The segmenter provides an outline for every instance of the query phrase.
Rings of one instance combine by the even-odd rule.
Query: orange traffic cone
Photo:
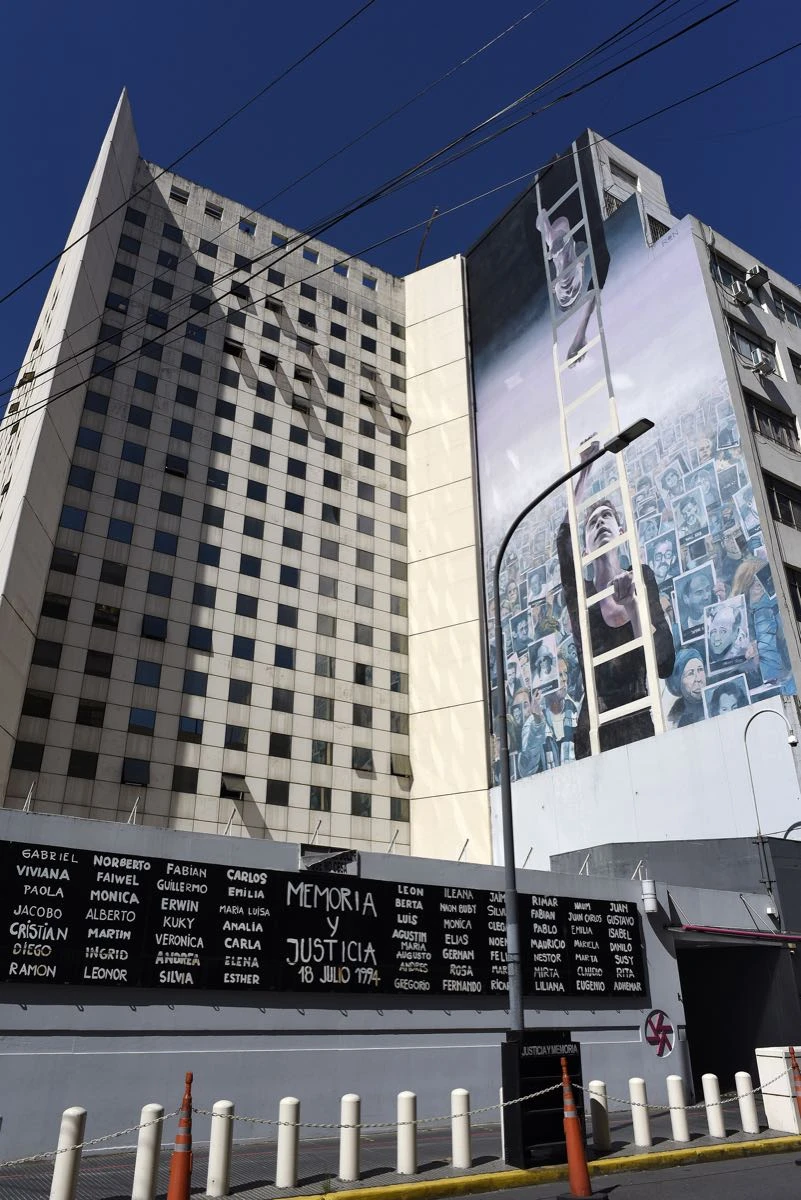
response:
[[[563,1122],[568,1160],[568,1176],[571,1196],[582,1198],[592,1197],[592,1193],[581,1126],[578,1116],[567,1066],[567,1058],[561,1057],[564,1118]]]
[[[793,1088],[795,1099],[799,1117],[799,1123],[801,1126],[801,1070],[798,1063],[794,1047],[790,1045],[789,1050],[789,1054],[791,1065]]]
[[[178,1128],[175,1140],[174,1150],[171,1159],[167,1196],[167,1200],[190,1200],[192,1165],[193,1160],[192,1149],[192,1103],[191,1088],[194,1075],[188,1071],[185,1078],[185,1089],[181,1104]]]

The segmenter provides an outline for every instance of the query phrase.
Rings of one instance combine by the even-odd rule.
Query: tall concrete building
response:
[[[122,97],[91,179],[58,268],[0,434],[0,786],[10,807],[124,821],[182,829],[487,862],[502,857],[498,797],[498,686],[505,686],[518,849],[533,865],[604,843],[753,835],[755,815],[772,834],[799,816],[799,767],[776,722],[746,725],[763,708],[797,728],[796,683],[801,671],[801,467],[797,421],[801,375],[801,289],[698,221],[673,214],[658,174],[589,131],[550,164],[470,250],[399,280],[140,159],[127,98]],[[502,570],[503,676],[489,626],[491,573],[500,539],[522,508],[560,472],[643,416],[655,429],[535,510],[514,537]]]
[[[6,805],[21,806],[29,794],[35,811],[125,821],[135,807],[137,821],[180,829],[409,852],[409,808],[405,337],[403,282],[264,217],[141,159],[127,98],[123,95],[110,126],[49,292],[4,423],[0,453],[0,570],[3,686],[0,702],[0,778]]]

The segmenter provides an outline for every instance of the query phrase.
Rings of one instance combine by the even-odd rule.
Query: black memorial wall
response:
[[[502,892],[371,880],[342,875],[296,874],[248,867],[129,856],[116,853],[0,842],[0,981],[160,988],[449,995],[505,995],[507,989],[504,897]],[[637,905],[624,901],[522,895],[519,904],[526,994],[641,996],[647,992]]]

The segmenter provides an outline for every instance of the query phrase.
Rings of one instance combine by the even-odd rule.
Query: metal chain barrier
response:
[[[329,1130],[352,1129],[372,1130],[393,1129],[407,1125],[415,1125],[419,1128],[453,1120],[451,1114],[412,1121],[365,1122],[354,1124],[300,1122],[298,1123],[232,1114],[221,1114],[193,1106],[193,1114],[250,1124],[277,1128],[284,1125],[300,1128]],[[151,1121],[84,1141],[76,1146],[44,1152],[0,1163],[0,1169],[55,1159],[59,1154],[90,1148],[164,1122],[178,1115],[180,1110],[175,1110]],[[560,1082],[521,1097],[470,1110],[461,1116],[472,1117],[491,1112],[498,1112],[505,1108],[537,1098],[561,1088]],[[639,1107],[662,1113],[671,1111],[669,1106],[649,1104],[613,1096],[607,1098],[626,1107]],[[738,1093],[728,1093],[708,1106],[702,1101],[686,1107],[686,1111],[727,1105],[740,1100]],[[782,1072],[742,1095],[754,1095],[786,1076],[786,1071]],[[589,1088],[575,1084],[590,1098]]]
[[[692,1105],[681,1106],[686,1111],[725,1106],[739,1101],[741,1095],[736,1092],[730,1092],[721,1097],[720,1100],[708,1103],[703,1100]],[[649,1111],[664,1113],[671,1111],[671,1106],[663,1104],[658,1105],[607,1095],[607,1100],[612,1100],[627,1107],[645,1108]],[[752,1089],[748,1092],[742,1093],[743,1097],[755,1095],[780,1079],[786,1078],[786,1072],[782,1071],[777,1075]],[[590,1098],[592,1098],[589,1088],[582,1085],[575,1085]]]
[[[332,1130],[349,1129],[393,1129],[409,1125],[420,1127],[452,1121],[452,1114],[420,1119],[412,1121],[366,1122],[355,1124],[296,1122],[288,1122],[225,1113],[221,1114],[199,1108],[192,1108],[195,1114],[226,1120],[273,1127],[288,1126],[295,1128],[302,1128]],[[466,1113],[460,1114],[461,1117],[468,1117],[499,1110],[537,1098],[562,1087],[561,1082],[549,1086],[531,1094],[492,1105],[473,1109]]]
[[[128,1128],[87,1140],[75,1146],[70,1146],[8,1161],[0,1162],[0,1170],[10,1167],[54,1159],[61,1154],[85,1149],[138,1131],[159,1124],[178,1115],[181,1110],[175,1110],[151,1121],[141,1124],[137,1124]]]

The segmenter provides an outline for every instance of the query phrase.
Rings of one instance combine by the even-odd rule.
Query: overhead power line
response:
[[[626,132],[694,100],[709,94],[748,74],[774,62],[788,54],[801,49],[800,40],[715,82],[680,98],[614,130],[607,136],[598,138],[596,143],[606,143]],[[275,295],[332,270],[334,265],[341,265],[426,225],[428,217],[419,222],[394,233],[354,253],[337,260],[337,263],[310,273],[303,278],[276,290]],[[457,210],[548,169],[563,159],[572,156],[572,151],[556,156],[547,163],[535,168],[489,190],[456,205],[442,213],[443,217]],[[28,417],[34,415],[56,400],[85,385],[93,378],[102,377],[100,373],[42,400],[20,413],[3,421],[3,429],[12,428]],[[117,361],[122,362],[140,352],[138,348]],[[224,313],[208,323],[208,328],[226,317]]]
[[[522,25],[527,20],[544,8],[552,0],[543,0],[447,70],[360,133],[252,209],[242,215],[247,220],[262,213],[267,206],[355,146],[476,59]],[[0,382],[18,375],[28,369],[34,369],[35,363],[53,347],[47,346],[39,349],[22,366],[0,377]],[[220,238],[237,227],[242,217],[238,216],[235,221],[220,231]],[[95,313],[90,320],[72,332],[72,337],[95,322],[99,314]],[[154,184],[165,172],[163,170],[135,194],[140,195]],[[153,280],[149,280],[131,293],[131,299],[150,286]],[[191,251],[181,257],[178,264],[195,255]],[[154,277],[163,278],[170,272],[165,268]],[[0,396],[9,394],[12,389],[5,389]],[[73,355],[66,362],[74,361],[77,355]],[[78,355],[88,353],[83,349]],[[58,366],[64,366],[64,360]]]
[[[184,151],[148,183],[145,188],[163,175],[170,172],[183,161],[220,132],[349,26],[374,4],[377,0],[365,0],[361,7],[272,79],[263,87]],[[62,255],[82,241],[91,233],[123,208],[144,189],[143,187],[121,204],[107,213],[82,234],[49,259],[0,297],[0,305],[6,302],[60,259]]]
[[[653,16],[676,6],[681,0],[658,0],[646,12],[626,24],[544,81],[429,156],[375,189],[319,221],[307,231],[289,240],[283,253],[278,255],[271,249],[253,259],[253,264],[269,258],[267,267],[276,265],[292,251],[300,248],[314,238],[318,238],[336,224],[378,200],[455,161],[541,112],[591,86],[595,83],[667,44],[739,2],[739,0],[728,0],[724,5],[634,56],[555,99],[442,161],[437,161],[460,145],[529,98],[572,71],[575,66],[589,60],[600,50],[608,47],[648,22]],[[68,368],[71,362],[87,358],[105,343],[101,341],[79,352],[57,368],[54,378]],[[164,311],[171,312],[191,293],[185,293],[173,301]],[[216,279],[217,284],[233,277],[238,272],[235,268]],[[186,322],[180,322],[168,328],[168,332]],[[46,386],[51,381],[43,380],[38,386]],[[1,395],[8,394],[14,389],[6,389]],[[144,326],[144,320],[136,324]],[[151,341],[160,339],[155,335]]]

